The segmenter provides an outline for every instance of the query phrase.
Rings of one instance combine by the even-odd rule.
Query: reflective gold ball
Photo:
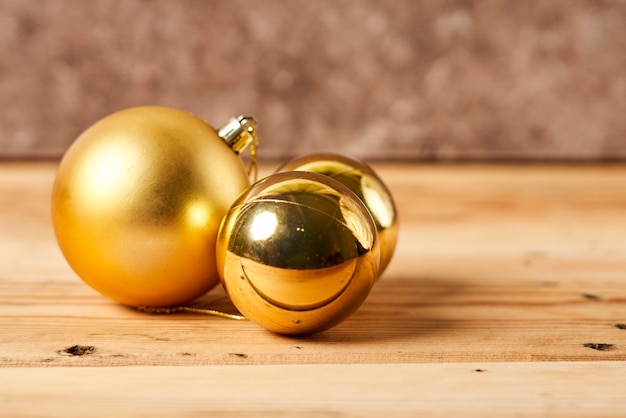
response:
[[[367,297],[377,277],[379,262],[379,250],[376,229],[371,216],[356,195],[336,180],[316,173],[298,172],[284,172],[272,175],[253,185],[237,199],[223,220],[217,240],[217,261],[220,278],[233,303],[245,316],[272,331],[284,334],[308,334],[324,330],[338,324],[352,314]]]
[[[207,123],[183,111],[161,107],[137,107],[117,112],[97,122],[80,135],[62,159],[54,184],[51,205],[53,226],[59,246],[71,267],[85,282],[104,295],[125,305],[167,306],[180,304],[200,296],[219,283],[215,260],[215,241],[221,220],[233,201],[250,184],[245,169],[240,159]]]
[[[369,211],[376,225],[380,243],[380,257],[381,261],[380,274],[387,268],[395,251],[398,235],[398,223],[396,207],[390,192],[382,181],[372,168],[365,163],[352,158],[341,155],[328,153],[317,153],[296,158],[279,167],[278,172],[291,171],[302,171],[319,173],[334,178],[346,186],[357,195]]]

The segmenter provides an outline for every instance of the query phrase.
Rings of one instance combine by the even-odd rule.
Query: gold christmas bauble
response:
[[[380,245],[380,257],[381,261],[380,274],[387,268],[395,251],[398,235],[398,223],[396,207],[390,192],[379,177],[370,166],[363,162],[346,156],[329,153],[317,153],[296,158],[279,167],[278,172],[291,171],[302,171],[319,173],[333,178],[346,186],[359,197],[371,214],[377,228]]]
[[[81,134],[62,158],[54,184],[51,203],[53,227],[60,249],[73,270],[91,287],[114,300],[126,305],[165,306],[181,304],[200,296],[219,283],[214,255],[216,237],[221,220],[233,201],[250,184],[245,168],[237,153],[249,142],[252,131],[251,118],[234,119],[220,133],[199,118],[185,112],[169,108],[152,106],[133,108],[117,112],[97,122]],[[233,126],[249,126],[242,135],[234,135]]]
[[[378,274],[379,250],[376,229],[371,216],[356,195],[343,185],[331,178],[316,173],[296,172],[284,172],[271,175],[253,185],[238,198],[223,220],[217,240],[217,261],[220,278],[232,302],[249,319],[274,332],[285,334],[308,334],[324,330],[338,324],[354,312],[368,296]]]

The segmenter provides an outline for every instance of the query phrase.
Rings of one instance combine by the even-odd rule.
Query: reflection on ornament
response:
[[[219,282],[214,258],[216,236],[222,218],[234,200],[249,184],[248,173],[237,154],[256,143],[254,119],[247,117],[234,118],[218,131],[197,117],[178,110],[161,107],[138,107],[117,112],[97,122],[82,133],[66,153],[59,167],[52,193],[52,219],[57,241],[68,263],[85,282],[101,293],[123,304],[150,306],[170,306],[185,303],[203,294]]]
[[[396,208],[391,194],[382,181],[372,169],[367,164],[352,158],[341,155],[326,153],[308,155],[291,160],[279,168],[276,172],[297,171],[313,172],[329,176],[342,183],[355,193],[364,204],[374,219],[380,240],[380,256],[381,260],[380,273],[381,275],[389,264],[395,250],[398,234],[398,222]]]
[[[376,228],[370,214],[357,196],[341,183],[329,177],[314,173],[298,172],[285,172],[272,175],[251,186],[236,200],[222,222],[217,241],[217,262],[220,278],[233,303],[245,316],[272,331],[285,334],[308,334],[332,327],[351,315],[365,300],[378,274],[379,250]]]
[[[276,214],[272,212],[267,211],[261,213],[256,217],[251,225],[250,230],[253,240],[258,241],[262,241],[267,239],[273,235],[278,225],[278,222]]]

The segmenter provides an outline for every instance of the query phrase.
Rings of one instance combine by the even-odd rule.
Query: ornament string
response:
[[[202,308],[203,305],[195,306],[173,306],[169,307],[165,306],[160,307],[158,306],[142,306],[144,305],[135,307],[138,311],[150,314],[172,314],[184,312],[188,312],[214,316],[234,320],[248,320],[245,316],[238,314],[232,314],[208,308]]]
[[[249,146],[250,157],[247,174],[250,179],[252,183],[256,182],[258,176],[257,153],[258,146],[259,144],[258,137],[253,127],[249,126],[247,129],[253,139]]]

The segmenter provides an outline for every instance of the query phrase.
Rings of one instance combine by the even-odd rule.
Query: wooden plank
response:
[[[254,324],[192,314],[150,316],[110,302],[83,284],[67,266],[56,246],[49,221],[49,194],[55,168],[54,164],[2,164],[0,172],[0,367],[254,364],[259,365],[295,364],[550,361],[626,360],[626,331],[615,326],[626,321],[626,221],[626,166],[589,167],[497,166],[421,166],[383,165],[375,166],[396,197],[401,219],[400,240],[395,258],[361,309],[347,321],[332,330],[306,338],[288,338],[269,333]],[[83,356],[72,356],[63,351],[75,345],[93,346],[96,350]],[[218,288],[204,299],[211,300],[224,296]],[[219,309],[233,309],[226,303],[220,302]],[[273,167],[265,166],[261,173],[268,174]]]
[[[452,416],[456,417],[517,416],[622,417],[626,415],[624,364],[620,362],[559,362],[539,363],[489,363],[358,365],[313,365],[158,367],[21,369],[17,368],[0,369],[0,379],[5,383],[0,390],[0,410],[3,416],[19,417],[36,416],[60,417],[73,416],[254,416],[290,416],[307,417],[330,416]]]

